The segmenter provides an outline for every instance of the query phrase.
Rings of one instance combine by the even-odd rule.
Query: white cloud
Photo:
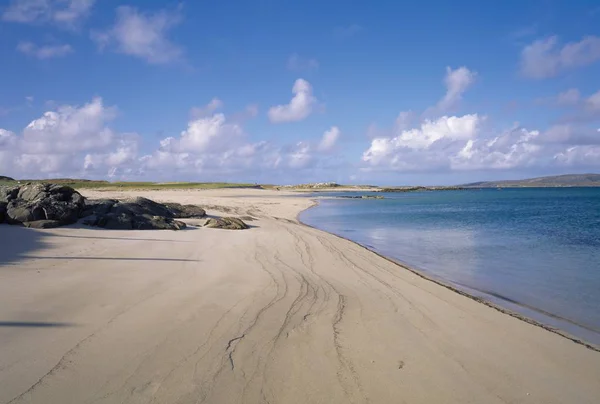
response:
[[[25,23],[45,23],[49,22],[61,27],[65,27],[71,29],[77,27],[84,19],[88,17],[96,0],[12,0],[2,15],[2,19],[6,21]]]
[[[141,155],[143,139],[135,133],[120,134],[112,130],[107,124],[116,116],[116,107],[106,107],[100,97],[80,106],[65,105],[47,112],[33,121],[18,134],[0,128],[0,169],[3,174],[18,178],[65,177],[166,180],[205,179],[238,181],[243,179],[260,178],[269,181],[282,177],[294,178],[293,170],[302,170],[313,175],[319,170],[332,166],[336,156],[324,152],[331,150],[339,135],[339,129],[332,127],[323,137],[321,147],[308,141],[298,143],[291,146],[279,146],[266,141],[250,141],[239,123],[229,120],[221,112],[188,121],[187,128],[177,136],[164,137],[148,154]]]
[[[566,166],[575,166],[582,165],[597,166],[600,159],[600,146],[594,145],[579,145],[570,147],[564,151],[557,153],[553,158],[559,163]]]
[[[182,49],[167,38],[168,31],[181,22],[180,8],[173,11],[162,10],[154,13],[143,13],[132,7],[126,6],[121,6],[116,9],[117,14],[116,21],[113,27],[104,32],[93,32],[92,37],[98,44],[101,50],[114,44],[117,52],[141,58],[152,64],[164,64],[181,61],[183,54]]]
[[[38,177],[42,174],[49,175],[83,175],[85,154],[103,155],[107,156],[104,161],[104,175],[109,165],[118,166],[126,163],[117,156],[123,152],[121,143],[123,138],[107,127],[107,123],[116,116],[116,108],[104,106],[101,98],[95,98],[90,102],[81,106],[66,105],[45,113],[28,124],[19,135],[0,129],[0,167],[19,177],[28,176]]]
[[[463,66],[454,70],[448,66],[444,81],[447,91],[444,97],[438,102],[438,108],[442,111],[452,110],[460,101],[464,92],[474,83],[477,73],[471,71],[467,68]]]
[[[292,71],[309,71],[318,69],[319,65],[318,61],[313,58],[304,58],[294,52],[288,59],[287,64],[287,68]]]
[[[540,131],[528,131],[527,129],[519,127],[515,127],[497,136],[490,139],[470,139],[464,145],[464,147],[457,152],[448,156],[449,163],[451,169],[458,170],[497,169],[509,169],[519,167],[526,167],[536,165],[539,158],[544,156],[543,150],[543,146],[537,142],[540,136]]]
[[[182,132],[178,139],[170,138],[164,140],[170,139],[161,148],[166,151],[185,152],[208,152],[223,151],[234,146],[239,143],[243,133],[242,129],[239,125],[226,122],[225,115],[220,113],[212,116],[193,120],[189,122],[187,130]]]
[[[300,78],[295,81],[292,91],[294,95],[289,104],[274,106],[269,109],[268,116],[271,122],[276,123],[299,121],[304,119],[310,115],[314,106],[317,101],[313,94],[312,87],[308,81]]]
[[[31,42],[20,42],[16,49],[26,55],[34,57],[40,59],[48,59],[52,58],[61,57],[73,52],[73,50],[71,46],[67,44],[59,45],[43,45],[39,46]]]
[[[561,46],[558,41],[558,36],[552,36],[548,38],[537,40],[527,46],[522,50],[521,57],[521,71],[524,76],[536,79],[541,79],[555,76],[564,71],[589,65],[600,59],[600,37],[594,36],[586,36],[578,42],[571,42]]]
[[[459,117],[453,116],[444,116],[434,121],[427,120],[423,122],[419,128],[408,130],[403,130],[392,138],[380,137],[372,139],[370,147],[363,154],[362,160],[372,167],[383,166],[394,169],[416,170],[418,169],[427,170],[434,167],[428,167],[433,161],[436,168],[444,161],[435,161],[438,157],[444,155],[449,149],[460,150],[467,141],[475,138],[484,119],[476,114]]]
[[[206,105],[202,107],[193,107],[190,112],[191,117],[194,119],[205,117],[212,114],[217,110],[223,107],[223,102],[219,99],[215,97]]]
[[[324,133],[322,138],[319,144],[317,149],[320,151],[325,152],[331,151],[334,147],[341,134],[341,132],[337,126],[332,126],[329,130]]]
[[[490,135],[483,127],[484,118],[477,115],[467,115],[460,117],[442,117],[435,121],[426,121],[418,128],[402,131],[394,137],[381,137],[372,140],[371,145],[362,155],[367,170],[422,171],[508,169],[564,165],[572,166],[579,165],[600,166],[600,160],[593,159],[600,151],[600,136],[593,131],[584,128],[567,125],[558,125],[550,127],[546,131],[530,130],[517,125],[497,135]]]

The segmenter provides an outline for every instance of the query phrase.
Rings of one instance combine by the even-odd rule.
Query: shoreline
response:
[[[600,356],[584,346],[488,306],[350,240],[300,222],[298,214],[317,203],[310,198],[285,196],[278,191],[244,190],[83,192],[89,198],[122,198],[140,196],[163,202],[202,205],[210,216],[253,216],[251,229],[238,231],[203,228],[203,219],[188,219],[189,228],[179,231],[95,229],[77,225],[43,231],[3,225],[0,234],[0,290],[0,403],[80,403],[160,402],[167,404],[262,402],[309,403],[436,403],[573,402],[595,404],[600,393]]]
[[[474,295],[453,285],[449,281],[429,275],[424,271],[420,270],[398,260],[380,253],[351,239],[319,228],[308,224],[300,220],[300,215],[307,210],[318,207],[319,203],[319,199],[310,199],[316,203],[299,212],[296,217],[299,224],[328,234],[350,242],[396,265],[403,270],[407,270],[423,279],[429,281],[486,306],[494,309],[502,313],[518,319],[524,322],[538,327],[562,337],[596,352],[600,352],[600,345],[584,340],[573,335],[568,332],[545,324],[532,318],[499,305],[485,298]],[[568,322],[578,327],[583,327],[577,323],[573,323],[566,319],[554,317],[560,321]],[[527,307],[515,301],[515,305],[527,308]],[[540,314],[552,317],[551,313],[546,314],[540,312]],[[478,291],[485,295],[489,295],[487,292]],[[539,309],[529,308],[535,312]]]

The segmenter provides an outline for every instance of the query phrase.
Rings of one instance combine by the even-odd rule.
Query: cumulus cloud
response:
[[[23,23],[52,23],[60,27],[73,28],[77,27],[89,14],[96,0],[12,0],[1,16],[3,20],[7,21]]]
[[[19,43],[17,47],[17,50],[26,55],[40,59],[48,59],[52,58],[61,57],[73,52],[73,50],[71,46],[67,44],[59,45],[41,45],[39,46],[31,42],[24,41]]]
[[[333,126],[324,133],[322,138],[318,146],[318,150],[324,152],[330,151],[335,147],[336,143],[340,136],[341,132],[337,126]]]
[[[165,151],[178,152],[205,152],[224,151],[238,143],[243,134],[243,130],[239,125],[227,122],[224,114],[219,113],[211,116],[190,121],[186,130],[182,131],[179,138],[166,138],[161,145],[161,149]]]
[[[90,155],[89,160],[93,158],[98,167],[102,156],[102,171],[99,175],[105,175],[109,170],[129,163],[122,157],[124,136],[114,132],[107,125],[116,115],[116,108],[105,106],[101,98],[96,98],[81,106],[63,105],[54,110],[46,112],[40,117],[30,122],[19,135],[0,128],[0,167],[6,172],[10,172],[19,177],[37,177],[46,175],[59,176],[67,176],[86,175],[86,156]]]
[[[319,65],[318,61],[313,58],[304,58],[294,52],[288,59],[287,64],[287,68],[292,71],[309,71],[318,69]]]
[[[335,127],[326,132],[317,146],[308,141],[288,146],[281,146],[265,141],[250,141],[240,124],[217,112],[190,120],[185,128],[176,136],[168,136],[149,148],[150,152],[142,153],[142,137],[135,133],[117,133],[108,126],[118,113],[115,107],[106,106],[101,98],[95,98],[83,105],[63,105],[47,112],[32,121],[18,134],[0,128],[0,171],[4,174],[19,178],[46,177],[73,177],[131,179],[142,178],[156,180],[193,179],[201,176],[205,179],[232,179],[231,175],[238,179],[240,175],[250,178],[257,178],[264,174],[273,172],[277,175],[286,175],[294,170],[311,170],[319,165],[324,166],[334,157],[326,153],[332,149],[339,135],[339,129]]]
[[[555,76],[564,71],[589,65],[600,59],[600,37],[594,36],[587,36],[576,42],[571,42],[563,45],[559,44],[558,36],[552,36],[547,38],[534,41],[523,49],[521,53],[521,72],[524,76],[536,79],[541,79]]]
[[[476,73],[463,66],[454,70],[448,66],[446,69],[446,75],[444,81],[447,90],[445,96],[438,102],[438,109],[442,111],[447,111],[453,109],[460,101],[464,93],[474,82],[476,77]]]
[[[182,49],[167,38],[168,31],[181,22],[181,14],[179,8],[173,11],[163,10],[153,13],[144,13],[133,7],[127,6],[119,6],[116,11],[117,15],[115,24],[106,31],[93,32],[92,37],[97,43],[100,49],[113,46],[116,52],[140,58],[152,64],[164,64],[181,61],[183,54]]]
[[[581,113],[580,119],[549,127],[545,130],[527,129],[517,125],[499,133],[486,127],[487,117],[476,114],[458,116],[446,115],[425,119],[414,125],[415,115],[410,111],[400,112],[392,131],[382,131],[372,125],[367,132],[371,144],[362,154],[363,170],[416,171],[480,170],[495,169],[508,169],[528,167],[544,167],[554,165],[575,165],[580,157],[580,163],[590,165],[600,143],[600,133],[579,124],[597,116],[600,111],[600,91],[584,99],[577,89],[569,89],[556,96],[541,101],[557,105],[568,105]],[[445,81],[447,92],[436,107],[428,109],[424,116],[428,117],[458,103],[464,93],[474,81],[476,74],[464,67],[454,70],[448,67]],[[600,159],[592,165],[600,166]]]
[[[438,167],[443,161],[438,158],[446,153],[448,149],[459,149],[467,141],[476,137],[483,118],[475,114],[460,117],[450,116],[444,116],[434,121],[426,120],[417,128],[402,131],[392,138],[380,137],[372,139],[370,147],[363,153],[362,160],[372,167],[383,166],[390,169],[421,170],[427,170]]]
[[[591,157],[595,156],[600,149],[600,136],[593,131],[585,128],[568,125],[558,125],[550,127],[546,131],[530,130],[517,125],[507,130],[495,135],[484,129],[484,118],[475,114],[458,117],[442,117],[434,121],[426,121],[418,128],[402,131],[397,136],[390,138],[376,138],[372,140],[371,145],[363,154],[363,161],[366,165],[366,169],[377,169],[401,171],[470,170],[505,169],[536,167],[545,167],[555,165],[600,165],[600,160],[594,161]]]
[[[295,81],[292,91],[294,95],[289,104],[273,106],[268,110],[268,116],[271,122],[276,123],[299,121],[304,119],[310,115],[317,101],[313,94],[312,85],[307,81],[300,78]]]

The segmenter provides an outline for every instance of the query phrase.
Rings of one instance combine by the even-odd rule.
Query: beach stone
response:
[[[195,205],[184,205],[176,203],[166,203],[164,204],[171,212],[174,218],[202,218],[206,216],[206,211],[199,206]]]
[[[24,227],[39,229],[46,229],[59,227],[63,224],[59,221],[55,220],[36,220],[38,221],[23,222]]]
[[[86,200],[84,209],[79,216],[83,218],[94,215],[104,215],[110,212],[113,206],[119,202],[118,200],[110,199],[101,199],[97,200]]]
[[[139,197],[121,201],[111,199],[93,200],[86,201],[86,206],[82,213],[84,219],[83,223],[87,225],[109,229],[118,230],[180,230],[185,228],[186,224],[180,221],[174,220],[173,213],[167,206],[148,199]]]
[[[225,217],[221,218],[209,218],[203,226],[210,228],[215,228],[235,230],[248,229],[248,225],[238,218],[232,217]]]
[[[78,192],[71,188],[66,186],[38,183],[34,184],[27,184],[12,190],[4,195],[9,200],[6,209],[6,221],[12,224],[21,224],[25,222],[31,222],[45,220],[55,221],[63,225],[74,223],[78,220],[80,213],[84,206],[84,199]]]
[[[0,187],[0,202],[9,202],[17,197],[19,191],[19,187]]]
[[[119,214],[123,213],[137,215],[146,215],[168,217],[173,217],[173,214],[167,206],[143,197],[138,197],[121,201],[112,208],[111,212]]]

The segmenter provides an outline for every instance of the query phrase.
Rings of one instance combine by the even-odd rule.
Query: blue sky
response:
[[[309,1],[298,2],[260,1],[187,2],[88,0],[5,0],[0,3],[0,51],[2,55],[0,82],[0,174],[23,178],[76,177],[139,180],[235,180],[283,183],[317,181],[392,184],[448,184],[495,178],[513,178],[562,173],[600,171],[600,5],[594,1],[506,1],[495,4],[472,1],[373,2]]]

